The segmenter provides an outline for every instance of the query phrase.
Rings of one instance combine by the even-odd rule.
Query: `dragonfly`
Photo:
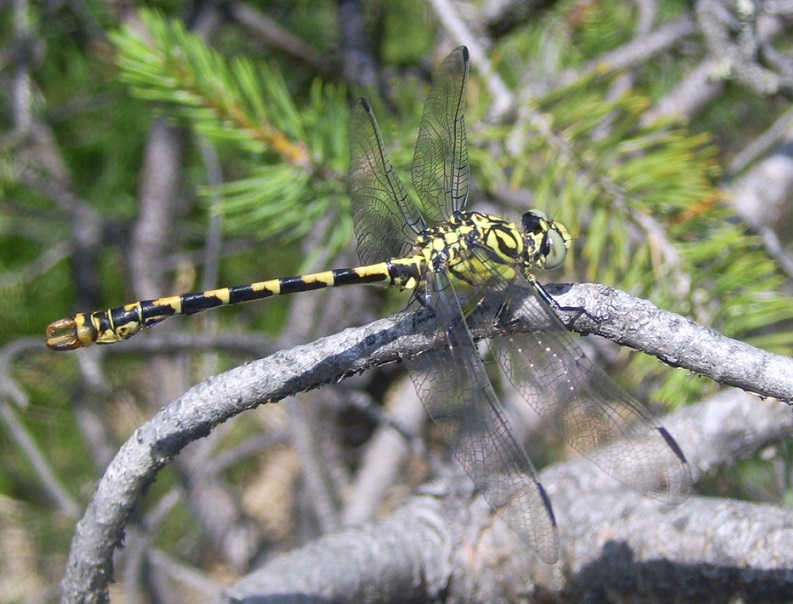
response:
[[[535,271],[562,266],[572,239],[567,229],[538,209],[529,209],[516,222],[467,209],[470,172],[464,116],[465,95],[470,63],[468,49],[459,46],[440,64],[424,108],[410,174],[419,200],[409,196],[392,164],[370,105],[360,98],[351,112],[349,181],[360,266],[326,271],[144,301],[58,320],[48,326],[46,344],[56,352],[118,342],[174,315],[188,315],[216,307],[323,288],[363,284],[378,285],[414,291],[409,307],[423,307],[431,316],[443,344],[412,359],[411,377],[425,408],[446,439],[453,454],[490,506],[545,562],[554,563],[559,557],[559,533],[550,501],[496,393],[468,324],[472,314],[497,299],[490,320],[517,327],[488,340],[490,354],[522,398],[563,440],[617,480],[659,501],[675,505],[688,498],[692,476],[682,451],[668,432],[637,402],[591,362],[554,313],[555,301],[536,279]],[[546,327],[520,330],[519,322]]]

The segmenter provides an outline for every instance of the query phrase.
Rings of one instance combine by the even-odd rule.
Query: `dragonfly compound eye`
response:
[[[555,225],[551,225],[543,240],[542,252],[545,257],[545,261],[544,268],[549,269],[553,269],[559,266],[564,262],[567,252],[567,241],[562,232],[557,229]]]

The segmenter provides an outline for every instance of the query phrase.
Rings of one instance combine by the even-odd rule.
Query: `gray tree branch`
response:
[[[389,518],[326,536],[255,571],[225,591],[222,602],[374,602],[433,601],[441,597],[448,602],[575,602],[608,600],[654,602],[727,601],[782,601],[793,596],[793,580],[787,570],[793,561],[793,510],[782,507],[695,496],[675,508],[643,497],[596,470],[587,460],[581,458],[543,470],[539,475],[551,498],[560,529],[561,561],[552,566],[542,563],[502,522],[495,520],[482,500],[458,498],[441,488],[416,496]],[[740,450],[743,454],[790,434],[790,410],[778,404],[758,403],[751,396],[731,390],[703,403],[685,409],[663,420],[691,460],[696,477],[711,463],[729,463]]]
[[[123,446],[106,471],[76,531],[63,584],[63,600],[70,602],[101,602],[107,600],[107,586],[112,574],[112,553],[121,544],[124,528],[135,505],[156,475],[187,443],[207,435],[213,427],[244,411],[269,402],[275,402],[300,391],[316,388],[383,364],[396,362],[442,344],[432,328],[432,318],[424,311],[404,313],[287,350],[211,378],[187,391],[137,430]],[[685,318],[661,310],[647,302],[602,286],[577,285],[563,287],[566,291],[557,298],[560,305],[578,309],[560,311],[561,320],[577,330],[609,336],[620,343],[648,351],[668,363],[708,375],[721,382],[739,384],[747,390],[782,399],[793,399],[791,359],[772,355],[724,337]],[[505,326],[488,325],[474,328],[478,337],[503,335]],[[582,501],[577,494],[570,501]],[[562,494],[557,506],[566,498]]]

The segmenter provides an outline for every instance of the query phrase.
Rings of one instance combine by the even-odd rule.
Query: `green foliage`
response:
[[[576,272],[585,280],[601,282],[647,297],[663,308],[684,313],[729,335],[775,351],[789,350],[793,343],[793,334],[772,327],[793,318],[793,302],[781,292],[782,274],[754,237],[747,234],[720,201],[714,182],[718,172],[715,149],[704,134],[690,134],[684,126],[666,120],[643,124],[647,100],[640,92],[628,91],[615,96],[609,93],[615,77],[589,73],[570,85],[538,100],[530,115],[521,125],[525,147],[504,157],[514,166],[509,184],[534,191],[539,206],[570,227],[575,241]],[[653,395],[659,400],[680,404],[702,394],[703,388],[712,388],[711,382],[693,380],[683,372],[666,371],[663,380],[656,374],[663,369],[655,360],[636,354],[631,372],[638,382],[655,379],[664,385]]]
[[[306,106],[298,107],[284,79],[276,68],[244,58],[228,59],[210,47],[199,37],[186,31],[183,23],[166,19],[155,12],[141,11],[145,34],[129,25],[113,35],[112,40],[117,49],[121,80],[128,83],[136,96],[156,104],[164,114],[189,126],[212,143],[244,156],[249,175],[217,186],[201,188],[205,198],[220,197],[222,201],[215,208],[226,217],[226,231],[233,234],[255,234],[259,237],[285,236],[292,238],[304,236],[316,221],[339,207],[348,153],[346,130],[347,112],[343,92],[316,82],[310,89]],[[348,241],[351,230],[345,236],[335,237],[331,243],[337,249]]]
[[[435,32],[427,17],[428,8],[426,2],[419,0],[407,0],[399,2],[386,2],[381,4],[383,26],[382,52],[384,61],[388,64],[414,66],[431,50],[435,37]],[[409,45],[404,44],[405,39],[412,41]]]

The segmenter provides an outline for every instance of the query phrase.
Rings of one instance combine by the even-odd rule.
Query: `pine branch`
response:
[[[255,66],[251,60],[240,58],[229,61],[207,46],[199,36],[189,33],[181,21],[169,21],[155,12],[143,10],[139,12],[145,34],[128,25],[110,36],[119,53],[117,62],[122,71],[121,77],[139,98],[164,105],[171,115],[184,119],[202,134],[215,143],[230,141],[251,152],[274,151],[287,163],[305,169],[309,164],[308,150],[302,141],[301,120],[281,77],[265,65]]]
[[[343,95],[330,87],[313,86],[309,106],[298,109],[281,73],[265,64],[238,57],[230,60],[211,48],[199,37],[188,32],[181,22],[167,20],[156,12],[143,10],[139,12],[145,33],[129,25],[110,36],[117,49],[121,80],[129,84],[134,96],[152,104],[171,118],[190,127],[214,144],[229,146],[250,156],[252,174],[218,186],[202,188],[206,198],[218,197],[223,200],[215,207],[226,217],[226,231],[232,234],[255,234],[260,238],[285,234],[292,239],[304,235],[314,221],[328,214],[338,203],[337,196],[344,190],[343,177],[348,155],[346,133],[347,111]],[[347,235],[332,242],[331,250],[336,250],[350,240],[351,228],[342,223],[339,232]]]

